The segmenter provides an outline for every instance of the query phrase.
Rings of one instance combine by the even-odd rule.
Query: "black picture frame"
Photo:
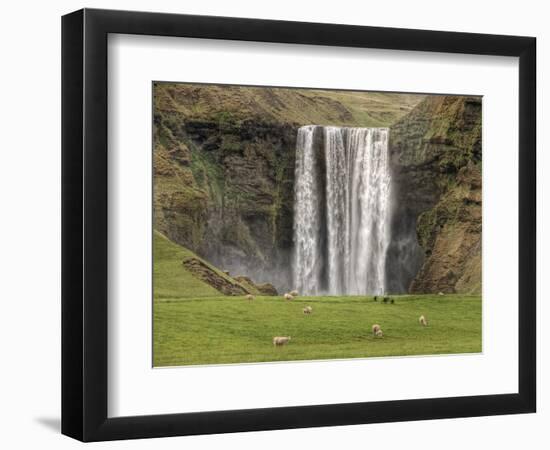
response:
[[[84,9],[62,17],[62,433],[83,441],[93,441],[343,425],[536,412],[536,71],[536,38],[528,37],[447,32],[234,18]],[[461,397],[286,407],[109,418],[107,414],[108,385],[107,368],[107,236],[107,38],[109,33],[285,43],[519,57],[519,290],[518,294],[519,328],[519,384],[517,393]]]

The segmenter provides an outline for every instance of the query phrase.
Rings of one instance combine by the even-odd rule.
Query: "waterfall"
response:
[[[312,294],[319,294],[322,264],[321,241],[322,234],[321,195],[319,159],[315,153],[314,136],[317,130],[317,126],[304,126],[299,129],[297,139],[295,173],[294,251],[293,275],[300,290]]]
[[[390,239],[390,196],[391,182],[388,151],[388,128],[355,128],[310,126],[299,128],[297,138],[296,157],[294,219],[294,249],[293,268],[294,286],[305,295],[325,294],[337,295],[384,294],[387,288],[386,269],[386,257]]]

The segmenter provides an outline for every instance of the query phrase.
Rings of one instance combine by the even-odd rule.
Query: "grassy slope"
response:
[[[156,299],[154,311],[154,365],[159,366],[323,359],[477,352],[481,352],[481,296],[446,295],[442,296],[399,296],[393,305],[373,301],[365,297],[321,297],[299,298],[287,303],[280,297],[259,297],[250,302],[241,297],[216,297],[197,299]],[[287,347],[273,348],[271,338],[276,335],[289,335],[293,338]],[[380,324],[385,334],[381,339],[374,339],[369,331],[373,323]],[[420,327],[417,320],[422,313],[429,319],[429,327]],[[307,317],[301,310],[306,304],[314,307],[314,313]]]
[[[173,243],[161,234],[156,231],[154,233],[154,270],[153,274],[154,294],[155,299],[178,296],[198,297],[216,296],[220,294],[217,290],[195,277],[183,266],[182,262],[186,259],[196,257],[194,253]]]
[[[155,112],[173,114],[180,117],[209,120],[214,119],[235,122],[257,118],[263,122],[305,124],[326,124],[346,126],[387,126],[395,122],[406,114],[426,96],[421,95],[375,92],[277,88],[210,85],[175,83],[155,83]]]
[[[154,294],[155,300],[165,298],[197,298],[217,296],[222,294],[211,286],[197,278],[183,266],[182,262],[187,259],[194,258],[198,259],[206,264],[211,270],[232,283],[239,284],[232,278],[227,276],[221,271],[208,263],[189,250],[174,243],[169,240],[156,230],[154,233],[154,270],[153,274]],[[246,286],[247,290],[251,290],[250,286]]]

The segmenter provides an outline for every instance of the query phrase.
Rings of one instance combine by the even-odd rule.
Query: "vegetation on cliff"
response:
[[[290,258],[292,247],[294,164],[297,127],[312,123],[348,126],[387,126],[407,114],[423,97],[416,95],[403,95],[379,93],[296,89],[196,85],[173,83],[154,83],[154,161],[155,169],[154,192],[155,227],[175,242],[187,247],[218,266],[236,273],[249,275],[257,282],[267,281],[273,283],[281,290],[290,288]]]
[[[398,205],[403,205],[397,213],[397,221],[407,222],[407,216],[413,217],[416,228],[417,240],[423,254],[423,260],[409,287],[410,292],[451,292],[481,293],[481,204],[482,200],[481,181],[481,98],[457,96],[428,96],[409,114],[391,127],[391,152],[397,190],[396,197]]]
[[[173,83],[154,83],[154,226],[171,240],[189,249],[219,267],[236,274],[249,276],[256,282],[272,282],[279,290],[290,289],[294,188],[294,155],[297,127],[306,124],[327,124],[341,126],[390,126],[390,146],[394,187],[393,242],[388,260],[389,271],[396,282],[389,287],[389,292],[481,292],[481,99],[477,97],[449,96],[427,96],[362,92],[204,85]],[[416,236],[413,243],[406,236]],[[405,268],[398,273],[395,267]]]
[[[186,119],[193,122],[217,122],[222,125],[237,126],[251,121],[267,124],[282,124],[305,125],[309,124],[372,127],[387,126],[406,114],[421,100],[422,96],[411,94],[397,94],[378,92],[282,88],[222,85],[209,85],[159,82],[154,84],[154,101],[155,111],[161,114],[165,120],[169,116]]]

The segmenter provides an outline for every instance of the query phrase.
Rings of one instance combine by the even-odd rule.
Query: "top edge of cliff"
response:
[[[170,115],[187,120],[211,122],[246,124],[252,121],[256,122],[297,126],[311,125],[371,128],[386,128],[397,122],[411,111],[427,97],[423,94],[417,94],[313,89],[191,84],[181,83],[155,82],[153,88],[155,114]]]
[[[315,127],[324,128],[332,128],[350,130],[380,130],[389,131],[391,127],[368,127],[346,126],[339,126],[328,124],[308,124],[300,126],[300,128],[310,128],[312,127],[317,128]]]

